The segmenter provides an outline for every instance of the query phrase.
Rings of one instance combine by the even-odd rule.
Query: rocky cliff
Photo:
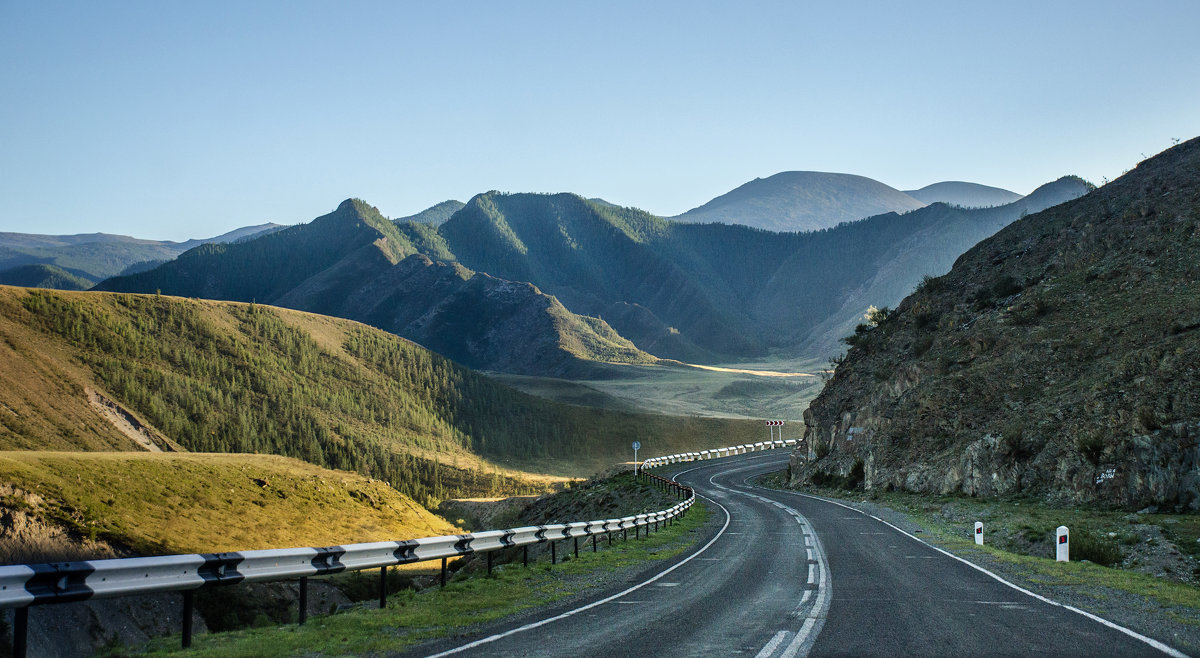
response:
[[[893,311],[878,311],[845,340],[852,346],[819,396],[805,413],[805,446],[792,457],[790,483],[825,482],[846,486],[988,496],[1033,495],[1055,501],[1139,508],[1150,505],[1200,509],[1200,140],[1192,140],[1145,161],[1121,178],[1085,196],[1019,220],[965,253],[944,277],[928,278]]]

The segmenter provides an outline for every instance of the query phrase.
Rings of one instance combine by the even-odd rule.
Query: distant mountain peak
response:
[[[976,208],[1000,206],[1015,202],[1023,198],[1020,194],[1001,188],[993,187],[965,181],[943,181],[915,190],[905,190],[906,194],[922,202],[930,204],[940,202],[967,208]]]
[[[435,226],[439,226],[449,219],[455,213],[463,208],[466,204],[460,201],[454,200],[446,200],[428,208],[416,214],[396,219],[393,223],[402,224],[410,222],[428,224]]]
[[[860,175],[813,171],[786,171],[764,178],[757,178],[673,219],[680,222],[740,224],[775,231],[791,232],[820,230],[833,227],[842,222],[853,221],[888,212],[905,212],[919,208],[927,204],[878,181]]]

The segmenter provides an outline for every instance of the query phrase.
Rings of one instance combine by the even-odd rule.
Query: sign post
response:
[[[637,453],[641,446],[640,441],[635,441],[631,444],[634,451],[634,456],[635,470],[637,467]]]
[[[1067,526],[1059,526],[1056,530],[1056,561],[1066,562],[1069,561],[1069,532]]]
[[[770,440],[775,441],[774,427],[780,427],[779,434],[779,439],[783,440],[782,427],[785,421],[781,420],[769,420],[764,422],[770,431]]]

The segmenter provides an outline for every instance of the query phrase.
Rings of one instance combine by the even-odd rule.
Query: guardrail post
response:
[[[612,546],[613,542],[613,534],[612,532],[608,532],[608,543],[610,547]]]
[[[550,541],[552,556],[552,565],[557,563],[556,552],[556,542],[553,540]]]
[[[306,576],[299,579],[299,585],[298,602],[299,606],[298,615],[298,624],[301,625],[305,624],[307,620],[308,596],[308,579]]]
[[[27,606],[14,609],[14,620],[12,654],[13,658],[26,658],[27,653],[28,635],[28,618],[29,610]]]
[[[579,544],[578,537],[574,537],[574,556],[577,560],[579,556]]]
[[[592,548],[594,553],[597,552],[597,543],[596,536],[594,533],[591,537]]]
[[[440,585],[443,589],[446,585],[447,567],[447,558],[443,557],[441,560]]]
[[[523,567],[528,567],[528,545],[523,545]]]
[[[388,566],[385,565],[380,568],[379,591],[379,608],[382,609],[386,608],[387,586],[387,574]]]
[[[186,649],[191,647],[192,643],[193,625],[192,620],[194,605],[194,590],[186,590],[183,594],[183,609],[182,632],[182,648]]]
[[[493,561],[493,552],[488,550],[487,554],[487,571],[488,575],[492,575]]]

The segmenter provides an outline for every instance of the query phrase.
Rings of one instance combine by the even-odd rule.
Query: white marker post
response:
[[[1067,526],[1059,526],[1056,531],[1056,561],[1065,562],[1069,561],[1069,532]]]
[[[984,545],[983,534],[983,526],[982,522],[977,521],[975,524],[974,534],[975,540],[976,545]]]

